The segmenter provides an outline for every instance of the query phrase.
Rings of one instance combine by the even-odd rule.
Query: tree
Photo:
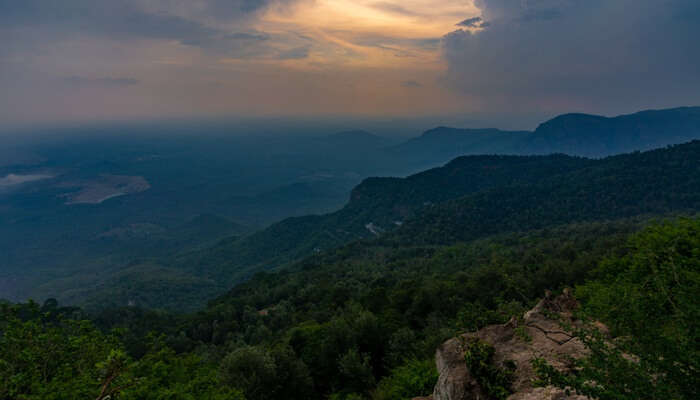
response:
[[[580,372],[573,376],[563,376],[548,366],[541,364],[536,365],[546,381],[601,399],[697,399],[700,395],[700,305],[697,298],[700,293],[700,219],[680,219],[675,221],[652,226],[632,238],[629,244],[631,251],[627,256],[607,259],[596,272],[596,279],[577,288],[577,295],[584,302],[584,316],[601,320],[610,327],[612,339],[602,335],[598,330],[589,328],[582,330],[578,333],[592,354],[579,362]]]

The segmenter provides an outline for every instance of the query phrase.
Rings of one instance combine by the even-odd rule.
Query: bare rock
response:
[[[460,337],[451,339],[441,345],[436,351],[436,361],[439,377],[432,396],[432,400],[485,400],[489,398],[469,371],[464,358],[465,350],[464,343],[477,338],[493,346],[494,350],[493,362],[500,367],[511,361],[515,363],[512,385],[513,394],[508,397],[509,400],[583,400],[587,397],[571,394],[567,395],[563,390],[553,387],[534,387],[532,383],[536,375],[531,363],[532,359],[541,358],[562,372],[569,372],[573,368],[572,360],[584,356],[587,352],[581,341],[571,335],[563,326],[576,326],[580,322],[573,319],[572,312],[578,307],[578,303],[568,291],[555,298],[549,293],[531,310],[524,314],[522,320],[514,318],[504,325],[494,325],[483,328],[477,332],[465,334]]]

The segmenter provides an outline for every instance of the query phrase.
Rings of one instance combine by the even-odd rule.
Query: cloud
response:
[[[460,29],[443,36],[443,55],[449,66],[444,82],[449,87],[475,99],[485,108],[510,107],[514,105],[536,109],[568,110],[577,109],[607,112],[627,111],[632,109],[700,102],[700,56],[695,38],[700,37],[700,3],[695,0],[670,0],[662,2],[651,0],[525,0],[521,1],[499,0],[477,0],[482,16],[465,20],[463,26],[468,27],[483,21],[489,24],[479,31]]]
[[[293,35],[282,33],[273,35],[255,29],[256,17],[269,6],[293,4],[296,0],[126,0],[114,1],[74,0],[51,1],[39,0],[0,0],[0,35],[3,28],[14,33],[11,42],[16,43],[11,50],[0,51],[0,59],[13,57],[12,52],[28,55],[30,46],[37,48],[32,53],[46,52],[40,48],[50,47],[53,42],[64,42],[78,38],[88,38],[92,40],[104,40],[125,44],[141,41],[160,41],[161,48],[172,42],[185,46],[200,49],[212,55],[232,59],[303,59],[311,47],[308,41]],[[115,86],[120,83],[76,81],[73,84]],[[37,39],[33,41],[26,40],[27,32],[34,32]],[[57,55],[54,60],[59,61],[61,56]]]
[[[401,81],[401,86],[407,88],[419,88],[423,86],[422,84],[416,81],[412,80],[407,80],[402,82]]]
[[[238,32],[227,35],[226,34],[226,38],[234,40],[249,41],[264,41],[269,40],[270,36],[263,32],[255,32],[251,33],[245,32]]]
[[[276,58],[281,60],[296,59],[300,59],[307,58],[310,50],[310,46],[306,45],[286,50],[280,51]]]
[[[186,45],[212,49],[227,49],[227,41],[261,40],[261,35],[242,33],[231,34],[214,24],[206,24],[206,20],[225,19],[243,21],[271,4],[281,2],[277,0],[192,0],[181,15],[177,15],[178,7],[168,7],[182,2],[176,1],[121,0],[117,1],[72,0],[53,1],[36,0],[0,0],[0,23],[5,27],[17,27],[42,29],[48,31],[53,35],[71,35],[80,34],[103,37],[120,40],[129,38],[174,40]],[[200,12],[189,12],[192,8]],[[47,36],[47,40],[54,36]]]
[[[457,24],[457,26],[468,27],[475,28],[473,27],[478,27],[481,25],[482,19],[481,17],[474,17],[465,20]]]
[[[416,16],[421,15],[414,11],[409,10],[400,5],[394,3],[388,2],[379,2],[371,5],[374,8],[384,12],[402,15],[403,16]]]
[[[85,87],[89,86],[94,87],[126,87],[136,85],[141,81],[131,78],[107,77],[97,78],[93,78],[77,76],[71,76],[66,78],[65,77],[65,82],[71,85],[79,87]]]
[[[400,47],[424,50],[439,50],[442,39],[438,37],[434,38],[410,38],[394,37],[385,35],[369,34],[358,34],[348,38],[355,44],[370,47],[377,47],[392,50],[396,47]]]
[[[217,33],[216,29],[208,28],[197,22],[170,15],[150,13],[142,9],[136,1],[100,2],[85,0],[64,0],[59,2],[38,0],[0,0],[0,20],[4,26],[18,26],[40,28],[52,31],[56,34],[69,34],[80,33],[92,35],[100,35],[115,38],[133,37],[184,40],[194,38],[199,39],[209,37]]]

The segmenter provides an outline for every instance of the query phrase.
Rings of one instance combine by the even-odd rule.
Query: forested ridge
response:
[[[213,247],[180,256],[174,263],[184,270],[193,270],[216,281],[236,284],[257,272],[283,266],[320,251],[329,250],[354,240],[371,238],[382,232],[380,239],[438,244],[446,244],[516,230],[524,231],[573,222],[631,217],[637,215],[697,210],[700,203],[700,140],[689,143],[656,150],[613,156],[597,160],[556,154],[547,156],[467,156],[458,158],[443,166],[404,178],[369,178],[352,191],[349,203],[343,209],[330,214],[287,219],[250,236],[224,241]]]
[[[322,250],[327,250],[352,241],[375,236],[366,226],[372,222],[380,232],[393,230],[428,204],[438,203],[491,188],[516,184],[530,185],[548,175],[571,171],[590,164],[591,160],[561,155],[519,157],[509,156],[476,156],[464,157],[454,160],[443,167],[433,169],[404,178],[369,178],[352,190],[349,203],[342,209],[334,213],[286,219],[250,236],[223,241],[214,247],[181,256],[176,262],[184,269],[195,269],[203,274],[231,283],[235,283],[255,272],[286,264]]]
[[[592,351],[575,376],[561,376],[544,365],[539,366],[542,382],[564,386],[600,399],[697,399],[699,349],[697,296],[700,291],[700,221],[696,214],[700,205],[700,141],[664,149],[594,160],[564,156],[534,157],[468,157],[455,160],[445,167],[386,184],[371,180],[356,189],[346,212],[366,201],[359,211],[404,203],[409,210],[402,225],[376,238],[366,235],[346,244],[312,253],[281,270],[257,273],[196,313],[182,314],[128,307],[89,313],[52,302],[0,305],[0,399],[122,398],[127,399],[407,399],[431,393],[437,377],[432,355],[443,340],[496,323],[503,323],[533,306],[546,291],[573,288],[582,303],[581,314],[609,325],[618,348],[592,337],[586,343]],[[285,237],[298,237],[302,232],[290,229]],[[384,190],[378,198],[364,194]]]
[[[637,215],[669,212],[675,210],[696,211],[700,206],[700,140],[688,144],[640,153],[609,157],[592,163],[582,168],[559,174],[544,175],[539,181],[532,184],[505,185],[425,208],[417,217],[410,220],[396,233],[400,240],[411,240],[432,243],[447,243],[460,240],[468,240],[490,234],[507,231],[536,229],[551,225],[579,221],[622,218]]]

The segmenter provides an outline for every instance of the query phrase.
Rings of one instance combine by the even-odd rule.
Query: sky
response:
[[[143,0],[0,0],[0,126],[61,122],[170,118],[351,116],[358,117],[488,116],[493,125],[512,125],[528,116],[550,116],[571,111],[612,115],[646,109],[700,104],[700,0]]]

